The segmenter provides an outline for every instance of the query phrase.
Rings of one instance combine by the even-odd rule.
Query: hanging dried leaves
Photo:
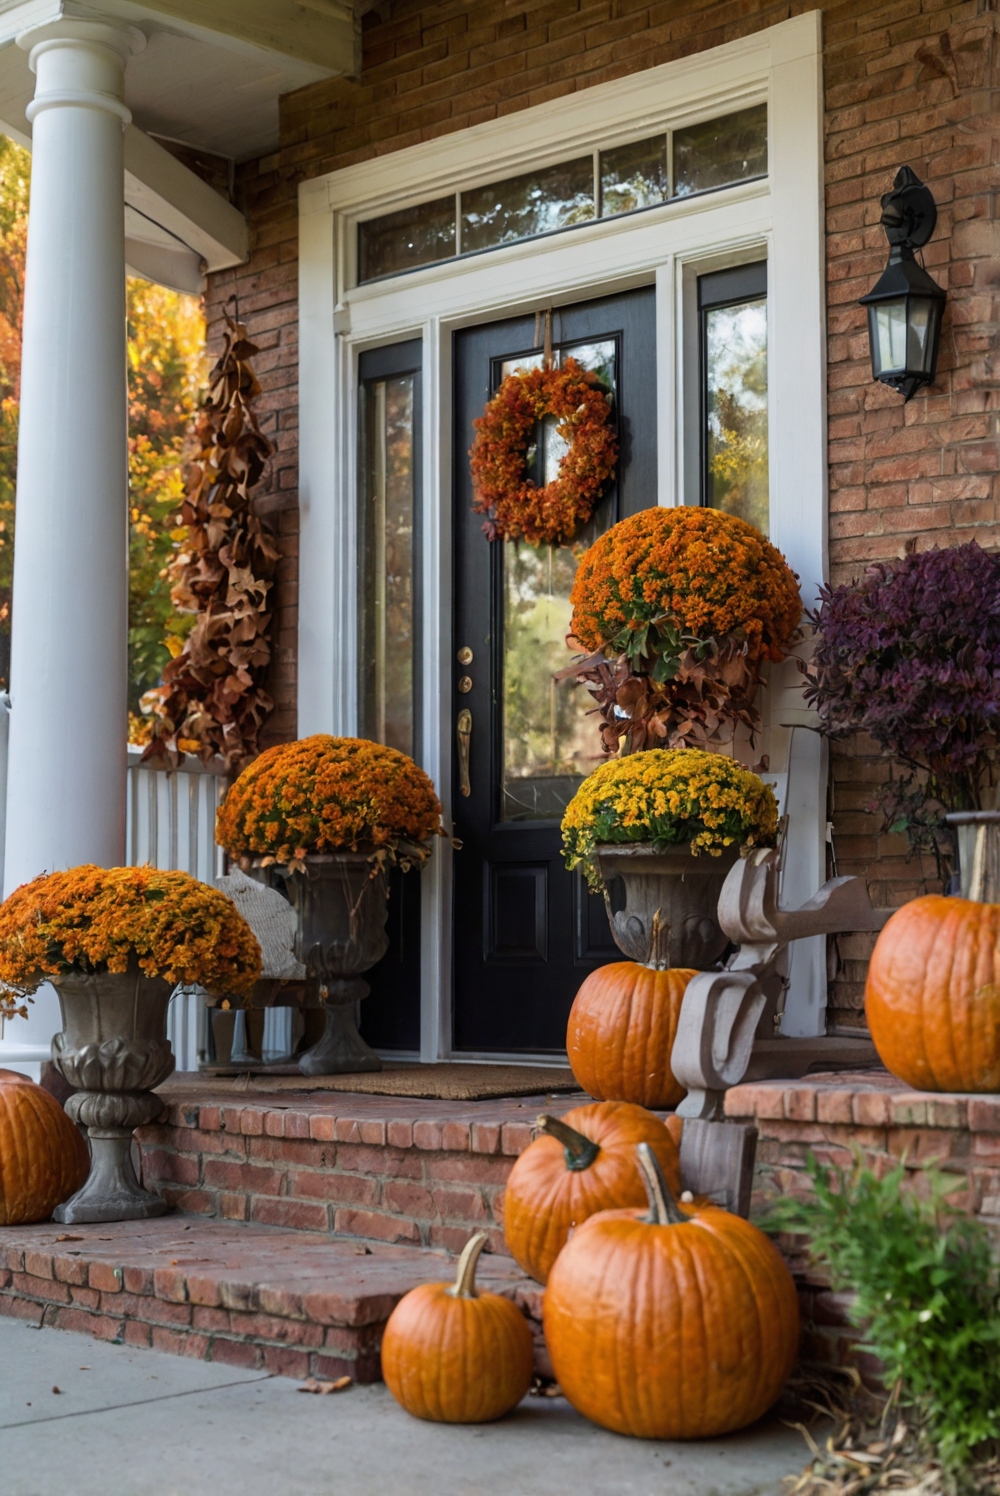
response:
[[[210,377],[208,395],[196,421],[197,454],[185,471],[185,499],[176,521],[187,528],[186,542],[171,567],[171,600],[178,611],[197,614],[197,622],[179,654],[166,665],[162,685],[144,693],[141,709],[152,719],[152,737],[142,759],[168,758],[175,763],[184,752],[196,753],[206,762],[219,753],[233,770],[257,754],[259,728],[274,705],[261,684],[270,659],[268,596],[279,551],[252,509],[251,495],[273,450],[254,415],[253,402],[261,390],[249,361],[260,350],[247,338],[246,327],[226,314],[225,347]]]

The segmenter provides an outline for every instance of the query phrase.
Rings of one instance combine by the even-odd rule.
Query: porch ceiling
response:
[[[134,119],[126,134],[126,224],[129,266],[144,276],[189,292],[198,290],[204,268],[215,270],[244,261],[247,251],[246,227],[237,211],[148,137],[155,135],[238,162],[267,154],[279,145],[279,96],[312,82],[356,71],[359,43],[359,18],[368,0],[156,0],[151,5],[127,0],[100,0],[86,7],[75,0],[0,0],[0,130],[30,149],[32,131],[25,112],[35,90],[27,53],[14,43],[21,32],[61,18],[106,19],[139,28],[147,44],[130,62],[125,75],[125,101]]]

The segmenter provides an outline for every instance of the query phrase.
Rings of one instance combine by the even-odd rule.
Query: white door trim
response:
[[[769,260],[769,386],[771,534],[800,576],[807,605],[827,574],[827,544],[821,14],[817,10],[716,49],[304,182],[300,188],[300,468],[299,733],[357,731],[357,536],[355,404],[358,356],[365,349],[421,336],[423,343],[423,727],[419,759],[438,787],[447,820],[451,813],[451,345],[456,329],[653,283],[657,286],[658,503],[684,503],[684,283],[695,268],[724,256],[731,262],[764,254]],[[629,138],[766,99],[769,107],[769,177],[359,286],[353,284],[358,220],[569,154],[581,144]],[[785,881],[791,903],[808,898],[825,878],[826,770],[804,730],[790,735],[781,725],[808,720],[789,669],[770,688],[775,778],[796,809]],[[423,875],[421,1057],[428,1061],[450,1055],[452,850],[442,840]],[[826,997],[822,941],[796,950],[785,1032],[823,1032]]]

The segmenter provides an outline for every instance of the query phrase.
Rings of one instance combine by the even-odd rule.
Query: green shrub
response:
[[[806,1199],[783,1198],[774,1205],[765,1224],[767,1230],[808,1234],[812,1258],[827,1265],[834,1288],[854,1290],[853,1321],[866,1330],[866,1347],[881,1360],[889,1388],[900,1382],[902,1398],[913,1410],[942,1463],[953,1468],[967,1463],[978,1446],[1000,1438],[1000,1276],[983,1223],[949,1212],[945,1198],[963,1182],[932,1169],[923,1170],[927,1199],[904,1190],[905,1168],[901,1163],[879,1178],[856,1157],[853,1169],[825,1168],[811,1156],[807,1166],[816,1194]]]

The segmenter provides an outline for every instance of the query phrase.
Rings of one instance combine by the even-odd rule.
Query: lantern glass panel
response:
[[[878,378],[887,373],[902,373],[906,367],[907,343],[907,297],[900,298],[871,305],[869,309],[870,325],[870,337],[875,377]]]
[[[930,374],[933,360],[934,339],[933,334],[938,318],[937,303],[930,297],[911,297],[909,302],[908,325],[908,370]]]

